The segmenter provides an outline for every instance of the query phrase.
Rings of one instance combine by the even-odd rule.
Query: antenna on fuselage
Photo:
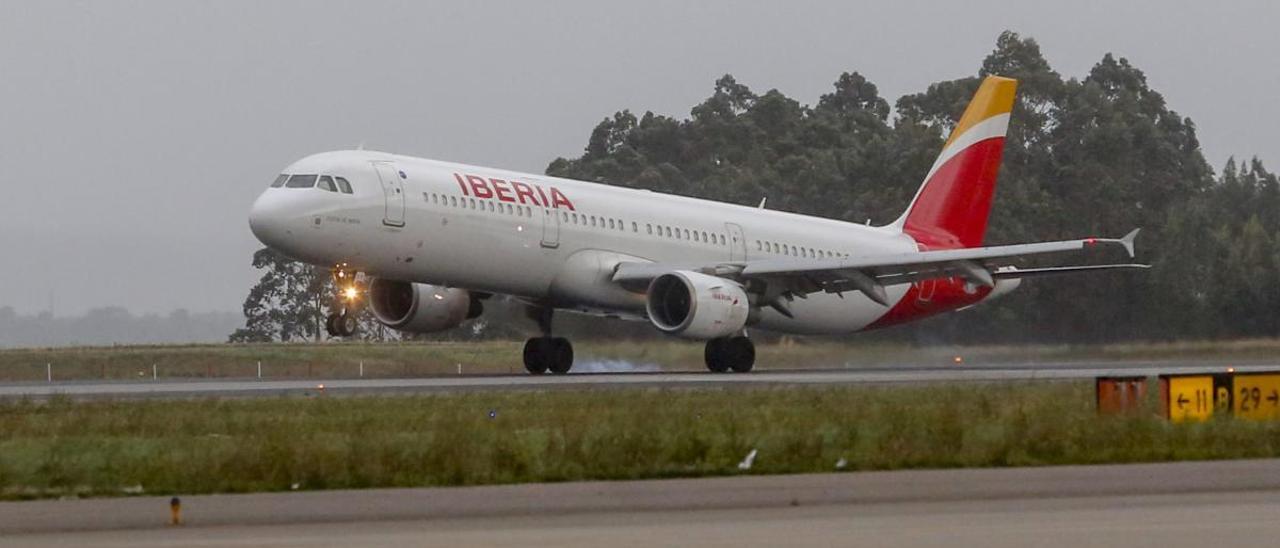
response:
[[[358,144],[355,150],[362,151],[365,149],[365,141],[361,140]]]
[[[764,209],[767,201],[767,196],[764,196],[760,202],[758,206],[759,209]]]

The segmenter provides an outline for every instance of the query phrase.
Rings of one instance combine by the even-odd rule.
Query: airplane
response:
[[[552,335],[552,316],[558,310],[645,321],[664,334],[705,342],[705,365],[712,372],[749,372],[755,364],[755,349],[746,328],[796,334],[847,334],[894,325],[976,305],[1014,290],[1024,278],[1149,267],[1131,263],[1079,264],[1020,269],[1013,263],[1034,256],[1084,256],[1098,249],[1123,249],[1132,260],[1137,229],[1120,238],[1095,238],[984,247],[983,242],[1018,82],[993,75],[983,80],[906,210],[891,224],[874,226],[668,194],[365,150],[346,150],[310,155],[289,165],[255,201],[248,217],[251,230],[262,243],[290,258],[331,268],[344,307],[326,319],[331,336],[351,336],[356,328],[355,313],[363,305],[385,326],[413,334],[451,329],[482,313],[484,298],[503,294],[524,303],[542,333],[524,344],[523,361],[529,373],[568,373],[574,361],[570,340]]]

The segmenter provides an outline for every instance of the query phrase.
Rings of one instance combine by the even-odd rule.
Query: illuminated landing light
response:
[[[518,225],[517,227],[517,231],[519,232],[523,232],[524,228],[522,225]]]
[[[433,298],[437,300],[444,300],[444,296],[438,293],[434,293],[436,294],[433,294]]]
[[[343,291],[343,295],[346,300],[350,301],[354,301],[358,296],[358,290],[353,286],[347,286]]]
[[[960,356],[956,356],[953,358],[953,362],[957,364],[962,364],[964,359]]]
[[[1235,368],[1233,367],[1228,367],[1227,370],[1228,373],[1233,373],[1235,372]]]

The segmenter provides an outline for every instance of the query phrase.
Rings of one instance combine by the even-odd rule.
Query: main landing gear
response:
[[[564,374],[569,372],[572,366],[574,357],[572,345],[567,338],[551,336],[551,321],[553,312],[552,308],[536,308],[530,307],[529,312],[530,317],[538,323],[542,336],[529,339],[525,344],[523,352],[523,359],[527,372],[534,374],[542,374],[548,371],[558,374]]]
[[[708,369],[713,372],[720,373],[731,370],[740,373],[752,371],[755,359],[755,348],[751,340],[744,336],[735,336],[712,339],[707,341],[704,353],[705,362]]]

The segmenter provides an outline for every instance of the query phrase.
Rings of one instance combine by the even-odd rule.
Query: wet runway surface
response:
[[[650,546],[654,545],[765,546],[873,545],[878,546],[1204,546],[1269,545],[1280,533],[1280,460],[1241,461],[967,470],[938,470],[498,486],[202,496],[184,498],[185,527],[167,527],[168,497],[140,497],[124,499],[0,503],[0,546]]]
[[[746,374],[694,372],[668,373],[592,373],[561,375],[527,375],[453,376],[389,379],[318,379],[296,380],[246,379],[131,381],[98,381],[0,384],[0,398],[66,396],[80,398],[171,398],[213,396],[244,397],[312,394],[319,393],[338,395],[529,389],[648,387],[754,387],[772,385],[825,385],[988,381],[1018,381],[1086,379],[1108,375],[1150,376],[1173,373],[1223,373],[1230,367],[1239,372],[1262,371],[1280,371],[1280,364],[1200,364],[1157,362],[1095,362],[1001,364],[985,366],[922,366],[907,364],[901,366],[849,369],[758,371]]]

